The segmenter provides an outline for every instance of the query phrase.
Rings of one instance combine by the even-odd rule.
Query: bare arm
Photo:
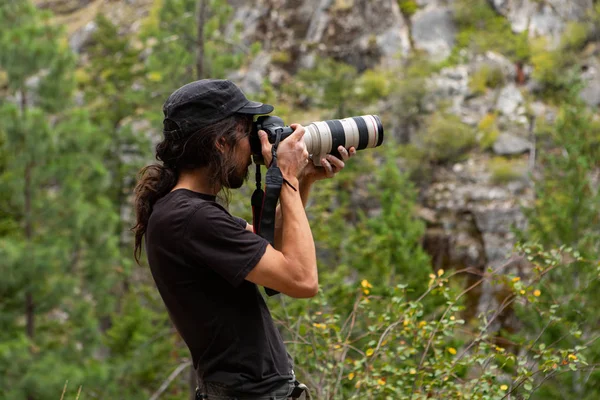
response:
[[[347,150],[341,146],[337,149],[342,157],[342,160],[330,155],[325,159],[321,160],[322,167],[317,167],[310,163],[302,170],[299,180],[299,191],[304,209],[307,205],[312,186],[316,181],[333,177],[345,167],[345,163],[348,159],[356,154],[354,146]],[[276,211],[274,240],[275,248],[281,250],[281,236],[284,219],[279,205]]]
[[[318,288],[318,277],[314,242],[300,193],[294,190],[287,185],[283,185],[280,196],[280,213],[285,223],[280,229],[281,250],[277,250],[269,245],[263,257],[247,276],[246,279],[252,282],[278,291],[293,297],[311,297],[317,294]],[[278,164],[284,177],[297,188],[301,185],[296,177],[307,162],[308,153],[301,139],[305,129],[299,125],[291,125],[296,130],[293,134],[280,144],[278,150]],[[261,134],[262,151],[264,156],[270,154],[270,145],[265,135]]]
[[[283,225],[283,216],[280,203],[277,207],[276,212],[275,226],[274,239],[274,246],[276,250],[281,250],[282,241]],[[309,195],[314,181],[311,179],[304,179],[299,182],[299,186],[298,188],[300,195],[303,208],[306,208],[308,201]]]

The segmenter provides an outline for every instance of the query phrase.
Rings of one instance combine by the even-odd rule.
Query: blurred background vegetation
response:
[[[162,104],[172,90],[199,77],[230,78],[251,97],[270,102],[284,121],[301,123],[373,113],[381,116],[386,134],[383,147],[361,152],[336,179],[317,184],[307,210],[318,249],[321,291],[314,300],[295,300],[278,296],[266,300],[295,360],[298,378],[309,385],[316,399],[599,399],[600,385],[598,328],[600,320],[600,2],[593,0],[299,0],[18,0],[0,0],[0,347],[0,399],[189,399],[195,385],[188,352],[171,324],[146,267],[133,262],[131,195],[139,168],[153,161],[153,145],[161,138]],[[250,221],[251,182],[232,196],[230,211]]]

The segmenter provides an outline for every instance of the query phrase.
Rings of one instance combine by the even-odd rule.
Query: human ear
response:
[[[227,141],[225,137],[221,137],[216,141],[215,145],[217,149],[218,150],[222,153],[224,153],[226,149],[227,145],[228,147]]]

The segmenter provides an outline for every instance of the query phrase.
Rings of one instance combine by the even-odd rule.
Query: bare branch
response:
[[[173,380],[187,367],[191,365],[191,361],[187,361],[180,364],[169,376],[161,385],[157,391],[150,397],[150,400],[157,400],[168,387]]]

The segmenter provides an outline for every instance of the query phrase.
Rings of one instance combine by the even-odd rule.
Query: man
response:
[[[275,230],[275,247],[253,232],[253,228],[243,220],[233,216],[215,200],[218,194],[242,186],[251,162],[250,135],[253,116],[272,112],[273,106],[248,100],[237,86],[227,80],[200,80],[183,86],[171,94],[164,105],[164,139],[156,147],[156,158],[163,163],[143,168],[136,190],[135,257],[139,261],[144,234],[148,261],[158,289],[174,324],[190,350],[200,385],[199,398],[216,399],[287,399],[291,395],[295,380],[292,363],[257,285],[271,288],[291,297],[305,298],[314,296],[318,290],[318,276],[314,242],[304,208],[313,181],[333,176],[344,168],[344,161],[356,152],[339,147],[342,160],[329,155],[318,168],[311,164],[303,140],[304,128],[298,124],[291,125],[294,131],[277,149],[278,165],[287,183],[282,186]],[[266,164],[271,161],[271,146],[262,130],[259,135]]]

